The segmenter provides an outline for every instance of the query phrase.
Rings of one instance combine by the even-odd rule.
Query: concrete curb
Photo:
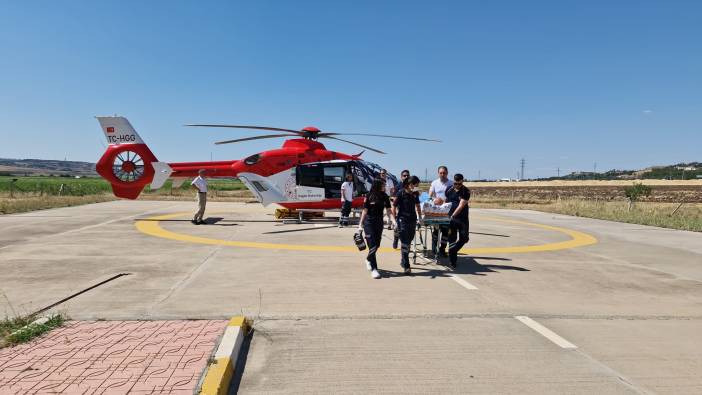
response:
[[[213,357],[214,361],[208,365],[201,384],[199,394],[204,395],[220,395],[227,394],[234,372],[241,347],[248,328],[247,322],[245,316],[236,316],[230,320],[218,347]]]

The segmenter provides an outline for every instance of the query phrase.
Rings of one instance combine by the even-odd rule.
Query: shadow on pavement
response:
[[[469,232],[469,234],[482,235],[488,236],[503,237],[512,237],[508,235],[496,234],[486,233],[474,232]]]
[[[239,389],[243,375],[245,371],[246,363],[252,339],[255,333],[255,329],[252,328],[248,335],[244,338],[238,358],[235,364],[234,374],[230,383],[228,394],[232,395],[237,393]]]
[[[501,258],[477,257],[459,256],[457,264],[457,268],[452,272],[456,274],[486,275],[485,273],[493,273],[506,270],[522,271],[522,272],[531,270],[521,267],[508,265],[480,264],[475,258],[482,259],[506,260],[510,261],[512,260]]]
[[[412,265],[412,272],[410,276],[435,278],[438,277],[447,277],[451,274],[466,274],[484,276],[488,273],[498,273],[505,270],[523,271],[531,271],[522,267],[507,265],[481,264],[475,259],[506,261],[511,261],[511,259],[494,257],[479,257],[461,256],[459,255],[456,269],[452,270],[448,267],[448,258],[445,258],[438,264],[446,268],[439,268],[433,267],[429,268],[416,265]],[[378,268],[384,277],[390,278],[395,277],[405,277],[407,275],[400,271],[387,270]]]
[[[334,228],[338,228],[338,225],[328,225],[330,226],[317,227],[305,228],[297,229],[293,229],[277,231],[264,232],[261,234],[277,234],[288,233],[306,231],[312,230],[327,229]]]

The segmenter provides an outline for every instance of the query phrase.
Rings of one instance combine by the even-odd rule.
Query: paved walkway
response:
[[[29,343],[0,350],[0,394],[129,394],[192,394],[227,322],[218,320],[201,320],[196,321],[96,321],[70,322],[65,326]]]

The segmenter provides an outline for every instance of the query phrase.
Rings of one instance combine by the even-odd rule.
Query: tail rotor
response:
[[[150,183],[153,189],[160,188],[173,171],[168,164],[159,162],[126,118],[117,116],[110,116],[106,117],[97,117],[108,143],[107,149],[96,165],[97,172],[111,184],[115,196],[131,199],[136,199],[146,185]]]

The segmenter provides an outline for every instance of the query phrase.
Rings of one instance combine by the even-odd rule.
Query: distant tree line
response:
[[[575,172],[559,177],[554,177],[542,178],[539,180],[610,180],[633,179],[660,179],[683,180],[697,179],[702,177],[702,163],[698,162],[693,162],[689,163],[684,163],[668,166],[660,166],[654,167],[644,170],[617,170],[615,169],[604,172]]]

